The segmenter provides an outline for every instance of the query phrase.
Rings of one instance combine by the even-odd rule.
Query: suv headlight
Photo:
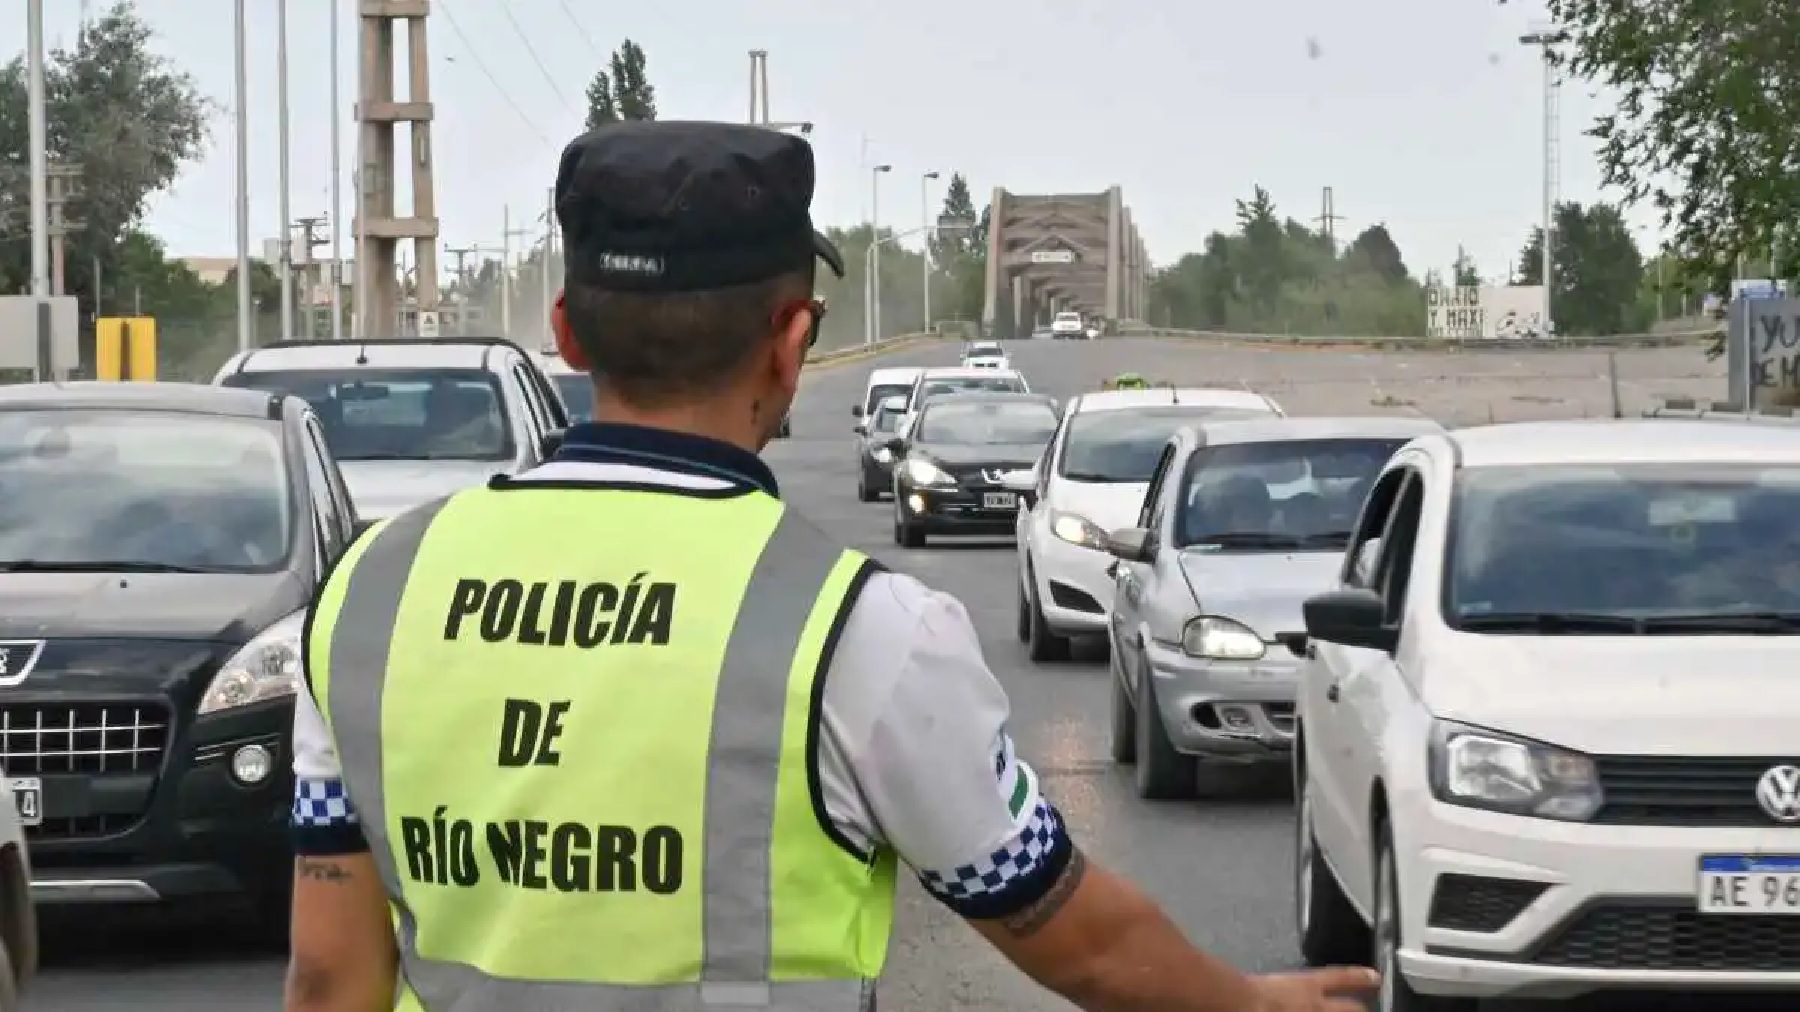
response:
[[[214,677],[202,697],[198,713],[204,715],[238,708],[260,702],[291,696],[296,692],[302,678],[301,648],[306,612],[302,609],[283,618],[259,633],[234,654]]]
[[[934,464],[926,460],[918,458],[908,458],[903,464],[902,469],[907,480],[917,486],[954,485],[954,479]]]
[[[1603,797],[1596,766],[1588,756],[1525,739],[1440,720],[1434,726],[1430,752],[1430,777],[1433,796],[1445,803],[1505,813],[1565,821],[1587,821],[1601,808]]]
[[[1244,624],[1231,619],[1213,616],[1202,616],[1189,621],[1182,631],[1182,650],[1189,655],[1200,658],[1222,660],[1258,660],[1266,654],[1266,645],[1257,633]]]
[[[1107,551],[1106,533],[1093,523],[1084,517],[1071,513],[1058,511],[1054,516],[1051,523],[1051,531],[1060,539],[1071,544],[1100,551]]]

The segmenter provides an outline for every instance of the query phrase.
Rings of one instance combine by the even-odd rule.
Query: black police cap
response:
[[[564,239],[566,280],[571,283],[618,291],[667,292],[704,290],[761,281],[804,268],[817,256],[840,278],[846,272],[841,252],[813,227],[810,212],[816,174],[813,149],[804,139],[764,127],[712,122],[655,121],[607,124],[572,141],[561,156],[553,200]]]

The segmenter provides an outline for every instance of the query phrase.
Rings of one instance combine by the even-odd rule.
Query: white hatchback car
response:
[[[1305,603],[1309,658],[1300,679],[1296,757],[1297,926],[1303,955],[1312,963],[1369,961],[1385,974],[1381,1008],[1401,1012],[1461,1012],[1482,998],[1564,998],[1602,991],[1800,990],[1800,620],[1800,432],[1791,421],[1594,420],[1488,426],[1419,437],[1397,453],[1373,486],[1340,572],[1341,586]]]
[[[1012,369],[1011,363],[1001,343],[990,341],[972,342],[964,348],[961,358],[961,365],[969,368],[984,369]]]
[[[1229,415],[1282,415],[1281,407],[1264,395],[1240,389],[1160,388],[1095,391],[1072,398],[1040,464],[1010,483],[1024,495],[1032,508],[1020,511],[1016,527],[1020,577],[1018,632],[1035,662],[1068,658],[1071,635],[1104,635],[1113,585],[1105,534],[1134,524],[1164,445],[1176,430],[1201,418]]]

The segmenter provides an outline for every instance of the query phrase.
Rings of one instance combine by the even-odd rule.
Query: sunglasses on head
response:
[[[810,319],[806,345],[809,349],[816,344],[827,309],[826,301],[815,299],[796,301],[783,306],[776,316],[777,327],[784,328],[790,324],[795,315],[801,312],[808,312]]]

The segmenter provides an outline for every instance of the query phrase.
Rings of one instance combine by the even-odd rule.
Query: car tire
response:
[[[1137,759],[1136,724],[1137,717],[1129,695],[1124,686],[1124,677],[1117,648],[1113,647],[1109,652],[1108,673],[1110,681],[1110,729],[1109,736],[1111,757],[1119,766],[1134,766]]]
[[[1025,575],[1028,599],[1029,621],[1026,641],[1028,658],[1035,663],[1065,662],[1071,659],[1072,654],[1070,638],[1056,633],[1048,626],[1037,594],[1034,574],[1028,569]]]
[[[1021,570],[1019,585],[1017,590],[1016,633],[1018,641],[1022,644],[1028,644],[1030,640],[1031,624],[1031,604],[1025,588],[1025,583],[1029,578],[1029,567]]]
[[[1400,945],[1400,924],[1396,858],[1390,825],[1383,821],[1377,834],[1375,907],[1370,960],[1373,967],[1384,976],[1377,999],[1372,1006],[1378,1012],[1475,1012],[1479,1004],[1476,999],[1422,995],[1413,990],[1399,970],[1397,955]]]
[[[858,500],[865,503],[879,501],[880,495],[879,491],[867,482],[866,476],[859,477],[857,491]]]
[[[14,968],[11,954],[4,942],[0,942],[0,1012],[22,1012],[24,1007],[16,974]]]
[[[1135,710],[1135,787],[1139,797],[1148,800],[1189,800],[1197,794],[1197,763],[1194,758],[1178,752],[1171,743],[1155,700],[1153,684],[1146,665],[1141,661]]]
[[[1295,760],[1296,932],[1301,953],[1308,966],[1353,965],[1362,961],[1371,950],[1372,938],[1370,929],[1347,899],[1340,884],[1319,850],[1313,824],[1314,807],[1298,751]]]
[[[899,505],[897,502],[894,513],[893,530],[893,538],[896,545],[911,549],[922,548],[926,546],[926,536],[923,530],[916,525],[906,523],[902,518]]]

